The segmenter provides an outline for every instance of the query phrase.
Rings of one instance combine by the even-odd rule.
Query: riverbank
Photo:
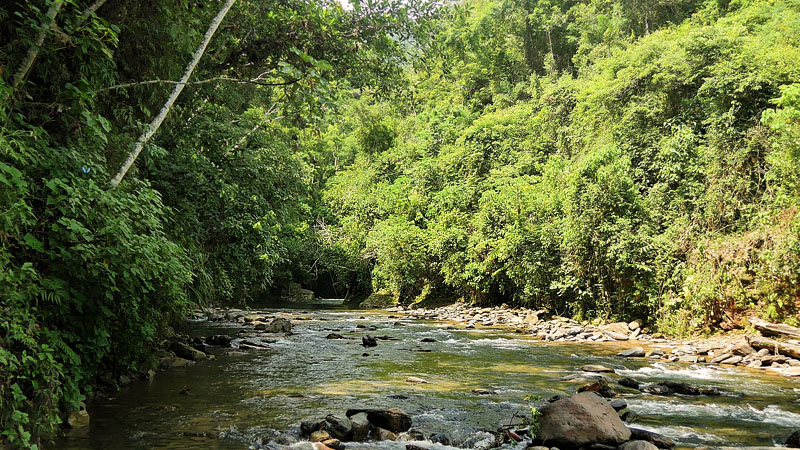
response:
[[[549,315],[546,311],[523,308],[497,307],[474,307],[462,304],[454,304],[430,309],[409,309],[401,306],[388,308],[387,312],[400,313],[415,319],[448,321],[466,329],[483,328],[504,328],[531,335],[537,340],[559,342],[590,343],[616,342],[627,346],[627,350],[620,352],[620,356],[673,362],[702,363],[726,366],[740,366],[756,370],[763,370],[789,377],[800,377],[800,359],[779,349],[780,344],[757,333],[729,333],[708,338],[670,339],[658,333],[654,333],[640,321],[608,323],[584,321],[580,322],[568,318]],[[788,340],[789,346],[797,345],[800,350],[800,342]]]

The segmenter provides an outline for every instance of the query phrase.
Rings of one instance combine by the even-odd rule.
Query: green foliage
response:
[[[528,304],[579,317],[646,318],[670,332],[687,333],[756,313],[777,320],[794,320],[800,299],[797,276],[798,145],[797,86],[784,86],[800,75],[799,9],[796,0],[724,2],[669,1],[655,2],[595,1],[575,3],[510,1],[472,1],[449,8],[431,54],[408,76],[415,96],[389,101],[350,100],[357,108],[383,112],[380,121],[395,131],[381,146],[351,145],[348,165],[334,174],[324,192],[341,240],[360,244],[360,254],[370,262],[373,289],[410,302],[433,292],[478,302]],[[357,123],[336,128],[327,141],[356,142],[363,127]]]

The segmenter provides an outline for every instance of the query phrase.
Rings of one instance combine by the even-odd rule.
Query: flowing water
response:
[[[716,445],[773,445],[800,426],[800,382],[753,370],[624,359],[613,356],[621,347],[610,344],[541,343],[511,330],[455,328],[450,323],[417,321],[391,316],[384,312],[349,311],[330,305],[321,309],[271,309],[264,312],[292,319],[294,335],[264,335],[275,340],[268,349],[232,356],[227,349],[215,350],[216,360],[161,373],[151,382],[137,381],[122,390],[115,399],[94,401],[88,406],[92,422],[89,431],[56,442],[60,449],[248,449],[261,442],[290,443],[297,440],[299,422],[356,407],[398,407],[411,413],[415,429],[448,436],[456,446],[477,446],[487,435],[479,430],[491,430],[521,414],[528,414],[534,403],[529,396],[542,398],[574,392],[586,379],[569,379],[584,363],[601,364],[640,381],[681,380],[722,389],[728,393],[718,397],[661,397],[618,389],[636,417],[632,425],[673,437],[681,447]],[[226,333],[235,336],[240,329],[253,329],[248,325],[203,323],[190,326],[185,332],[195,336]],[[349,444],[348,448],[405,449],[405,443]],[[379,341],[377,348],[362,348],[361,337],[366,334],[393,338]],[[409,376],[424,378],[427,384],[406,383]],[[331,331],[344,335],[344,340],[325,339]],[[494,390],[494,395],[477,395],[472,389]],[[356,328],[359,324],[377,329]],[[436,342],[420,342],[427,337]]]

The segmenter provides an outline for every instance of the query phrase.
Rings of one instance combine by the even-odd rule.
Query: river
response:
[[[717,397],[654,396],[619,388],[635,418],[631,424],[672,437],[683,447],[723,445],[773,445],[800,426],[800,381],[747,369],[626,359],[612,356],[622,348],[617,344],[573,344],[540,342],[507,329],[461,329],[449,323],[406,319],[380,311],[347,310],[330,306],[311,309],[281,308],[259,311],[293,320],[292,336],[270,335],[269,349],[231,355],[229,349],[214,349],[216,359],[161,373],[151,382],[136,381],[122,390],[114,399],[89,402],[91,426],[87,432],[57,441],[58,449],[248,449],[261,442],[289,443],[297,439],[299,422],[356,407],[398,407],[410,413],[416,429],[445,436],[457,447],[474,445],[487,435],[477,430],[492,430],[516,415],[529,413],[533,397],[545,399],[557,394],[571,393],[587,380],[568,380],[586,364],[601,364],[642,382],[677,380],[718,387],[727,394]],[[196,336],[225,333],[235,336],[240,329],[253,329],[251,325],[207,322],[189,325],[183,332]],[[405,449],[404,443],[348,444],[348,448]],[[362,348],[361,337],[366,334],[392,338],[379,341],[377,348]],[[408,383],[407,377],[418,377],[429,381],[423,384]],[[325,339],[331,332],[342,334],[346,339]],[[477,395],[472,389],[494,391],[492,395]]]

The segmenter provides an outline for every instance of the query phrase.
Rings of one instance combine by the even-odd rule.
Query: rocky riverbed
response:
[[[388,311],[405,314],[416,319],[452,321],[466,328],[485,327],[505,327],[534,336],[538,340],[582,343],[601,342],[630,342],[631,348],[621,353],[621,356],[646,358],[650,360],[664,360],[673,362],[704,363],[747,367],[753,369],[766,370],[792,377],[800,377],[800,360],[775,348],[775,341],[762,338],[753,340],[744,334],[730,334],[714,338],[683,340],[666,339],[659,333],[653,333],[639,321],[608,323],[583,321],[579,322],[568,318],[548,315],[545,311],[522,308],[492,307],[479,308],[460,304],[456,304],[434,309],[406,309],[402,307],[393,308]],[[791,345],[800,345],[800,341],[788,340]]]
[[[676,348],[718,344],[673,342],[653,335],[640,325],[628,325],[628,341],[596,336],[603,325],[582,324],[521,310],[449,308],[432,311],[367,311],[286,309],[244,310],[214,310],[197,313],[183,330],[164,342],[158,370],[140,380],[128,373],[124,389],[89,404],[90,428],[58,443],[64,449],[119,448],[241,449],[246,448],[420,449],[491,448],[519,449],[544,445],[566,449],[574,445],[547,432],[575,433],[559,429],[557,423],[579,424],[579,430],[610,432],[616,440],[588,436],[574,446],[598,449],[648,450],[647,443],[660,447],[771,446],[784,443],[800,425],[800,380],[784,377],[775,371],[681,360]],[[641,346],[645,354],[664,348],[646,358],[618,356]],[[528,426],[532,407],[541,412],[539,431]],[[379,418],[388,411],[400,411],[396,416],[408,417],[393,424]],[[712,349],[717,357],[737,342],[731,341]],[[639,328],[635,343],[629,337]]]

